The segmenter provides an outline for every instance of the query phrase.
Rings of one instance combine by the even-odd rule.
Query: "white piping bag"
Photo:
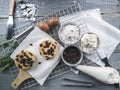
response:
[[[80,65],[76,66],[77,69],[89,75],[102,82],[108,84],[113,84],[120,83],[120,76],[118,71],[113,68],[109,67],[97,67],[91,66]]]

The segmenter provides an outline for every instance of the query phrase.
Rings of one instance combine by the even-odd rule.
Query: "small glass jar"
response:
[[[69,23],[65,23],[64,26],[63,24],[59,30],[58,34],[60,39],[65,45],[69,45],[77,43],[80,39],[80,30],[79,26],[74,23],[70,22],[67,22]]]
[[[62,59],[65,64],[69,66],[76,66],[81,63],[81,62],[83,59],[83,53],[80,49],[80,48],[74,45],[72,45],[65,47],[65,48],[62,55]]]
[[[80,49],[85,53],[91,54],[96,52],[99,46],[100,42],[100,41],[97,35],[91,32],[86,32],[88,33],[84,33],[81,37],[79,43]]]

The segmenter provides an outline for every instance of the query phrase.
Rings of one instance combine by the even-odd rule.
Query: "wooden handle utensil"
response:
[[[9,14],[11,16],[13,16],[14,7],[15,1],[14,0],[10,0],[10,1]]]
[[[30,78],[32,78],[32,77],[27,71],[21,70],[20,70],[17,77],[16,78],[12,83],[11,85],[13,89],[17,89],[21,83]]]

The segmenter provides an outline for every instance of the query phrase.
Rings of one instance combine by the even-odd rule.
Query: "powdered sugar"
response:
[[[79,42],[80,34],[80,30],[78,26],[74,24],[70,23],[66,24],[61,28],[59,32],[59,36],[62,42],[66,44],[73,44],[77,42],[78,40]]]

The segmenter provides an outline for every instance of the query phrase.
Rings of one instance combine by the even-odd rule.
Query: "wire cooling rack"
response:
[[[30,26],[34,25],[33,26],[36,24],[36,26],[39,22],[44,20],[45,21],[47,20],[52,16],[60,17],[63,16],[70,14],[72,14],[81,10],[79,2],[78,4],[70,7],[66,9],[61,10],[51,15],[45,17],[41,19],[40,18],[36,18],[36,23],[30,22],[32,23],[28,23],[21,27],[17,28],[14,29],[15,33],[14,31],[15,35],[16,35],[21,32],[23,31]],[[52,72],[49,76],[47,80],[57,77],[57,76],[61,75],[70,71],[69,67],[67,66],[61,61]],[[25,89],[38,84],[36,80],[32,79],[29,79],[25,81],[20,85],[19,89]],[[56,27],[49,31],[51,32],[47,33],[60,43],[62,44],[59,39],[58,36],[58,32],[57,32],[59,28],[59,26]],[[13,78],[16,78],[17,74],[18,76],[18,71],[19,71],[16,67],[15,65],[11,66],[10,67],[10,71],[11,73]]]
[[[25,22],[24,25],[14,28],[14,34],[15,36],[24,31],[29,27],[33,26],[33,27],[37,25],[40,21],[47,21],[50,17],[54,16],[59,17],[67,15],[73,14],[77,12],[81,11],[81,5],[78,3],[65,9],[62,9],[59,11],[43,18],[42,19],[38,17],[36,17],[36,22]],[[61,61],[52,72],[49,76],[47,80],[51,79],[63,74],[68,72],[71,71],[69,67],[67,66]],[[25,81],[20,85],[19,89],[23,90],[24,89],[31,87],[38,84],[37,81],[32,78],[30,79],[29,79]],[[58,37],[58,30],[60,26],[58,26],[56,27],[51,29],[49,33],[47,33],[51,36],[61,44],[62,44],[62,41],[61,43]],[[10,66],[10,71],[13,78],[14,80],[18,74],[19,70],[17,69],[15,65],[11,65],[13,66]],[[7,52],[15,50],[8,47],[4,48],[3,46],[1,49],[0,47],[0,51],[3,51],[1,52],[0,53],[1,54],[6,54],[6,52]],[[93,66],[93,62],[89,61],[91,60],[85,59],[84,59],[81,64],[92,64]],[[27,35],[26,33],[25,35],[20,38],[19,37],[18,43],[20,43]],[[83,27],[80,28],[85,29],[86,29],[86,26],[84,26],[84,22],[82,22],[79,24]],[[96,57],[92,57],[95,58],[97,61],[97,58]]]
[[[119,11],[120,9],[120,1],[118,0],[119,1],[118,6],[118,8],[116,4],[114,5],[108,4],[108,1],[112,1],[110,0],[106,0],[107,4],[105,5],[103,5],[99,6],[98,3],[96,3],[98,6],[92,5],[94,4],[89,3],[89,0],[87,0],[88,2],[87,1],[85,5],[84,1],[85,3],[85,0],[81,0],[81,2],[84,2],[80,5],[78,2],[76,5],[68,7],[65,8],[67,9],[63,9],[53,14],[41,19],[39,18],[40,17],[36,18],[36,22],[35,23],[33,22],[25,22],[24,25],[14,28],[14,32],[16,32],[13,34],[17,35],[27,29],[28,27],[36,25],[42,20],[47,20],[50,18],[48,17],[55,16],[59,17],[75,13],[80,11],[81,10],[81,5],[82,7],[84,10],[88,8],[84,8],[87,7],[90,9],[90,6],[95,7],[93,6],[101,8],[103,10],[108,12],[109,11],[111,10],[114,11]],[[67,66],[61,61],[52,72],[49,76],[47,80],[54,78],[65,73],[70,71],[69,67]],[[19,89],[25,89],[38,84],[37,81],[36,81],[33,79],[29,79],[27,80],[20,85]],[[9,48],[11,47],[4,47],[0,45],[0,57],[3,54],[5,54],[14,50],[14,49]],[[17,69],[15,65],[11,66],[10,67],[10,71],[13,78],[16,78],[17,75],[19,70]],[[61,43],[58,38],[57,35],[57,30],[54,30],[60,28],[58,27],[60,26],[53,28],[49,34],[50,35],[59,42]],[[113,15],[112,17],[115,17],[115,16],[116,15],[112,14],[109,15],[109,13],[108,14],[104,14],[103,16],[105,15],[107,18],[108,16],[111,17],[111,16],[112,15]],[[90,62],[87,64],[91,64],[93,62],[87,61],[85,61],[85,58],[82,63]],[[24,37],[20,38],[19,42],[27,36],[25,34]],[[109,9],[111,6],[116,8],[114,9],[116,10],[111,9],[109,10]],[[69,0],[71,1],[70,3],[74,1],[75,0]],[[2,37],[0,35],[0,41]],[[106,7],[106,10],[104,10],[105,8]],[[51,12],[49,9],[48,12],[49,10],[51,14]],[[108,5],[110,6],[106,6],[107,5]],[[1,45],[1,40],[0,43]],[[38,13],[40,13],[39,11]],[[4,42],[4,39],[3,40]]]
[[[61,9],[61,10],[57,12],[52,14],[52,15],[47,16],[41,19],[42,18],[36,17],[36,22],[25,22],[24,25],[14,28],[14,34],[15,36],[27,29],[28,27],[33,26],[33,27],[39,23],[41,21],[46,21],[52,16],[60,17],[63,16],[73,14],[77,12],[81,11],[81,5],[78,3],[65,9]],[[49,76],[47,80],[54,78],[65,73],[69,72],[70,70],[71,69],[67,66],[61,61],[52,72]],[[37,81],[32,78],[30,79],[29,79],[25,81],[20,85],[19,89],[23,90],[24,89],[31,87],[38,84]],[[57,32],[60,26],[56,26],[58,27],[52,28],[48,34],[51,36],[61,44],[62,44],[59,39],[58,36],[58,32]],[[18,74],[18,70],[19,71],[16,67],[15,65],[11,66],[10,67],[10,71],[13,78],[14,80]],[[8,47],[4,48],[5,47],[1,47],[0,50],[1,51],[0,54],[6,54],[7,51],[7,54],[10,50],[11,51],[15,50]],[[93,66],[93,62],[89,61],[91,60],[87,61],[89,59],[84,59],[82,62],[82,64],[91,64],[91,62]],[[28,35],[26,34],[25,33],[24,37],[21,37],[18,42],[19,43]],[[84,28],[85,29],[86,27],[83,25],[81,26],[84,26],[82,29]],[[98,58],[94,57],[92,58],[96,58],[96,59]],[[84,24],[85,23],[80,23],[83,24]]]

